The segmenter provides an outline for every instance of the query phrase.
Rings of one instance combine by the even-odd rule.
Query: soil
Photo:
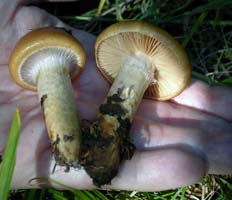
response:
[[[94,184],[99,187],[106,184],[110,184],[112,179],[117,175],[120,164],[123,160],[127,159],[131,159],[135,150],[135,146],[130,142],[129,132],[131,125],[131,123],[129,119],[125,117],[127,111],[120,103],[124,101],[118,94],[114,94],[108,97],[106,102],[100,106],[98,120],[92,123],[90,127],[88,123],[82,123],[82,141],[80,163],[85,169],[92,179]]]

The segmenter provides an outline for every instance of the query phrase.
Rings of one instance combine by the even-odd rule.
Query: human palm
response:
[[[155,191],[169,189],[187,185],[197,182],[207,173],[222,174],[232,174],[231,148],[232,142],[232,94],[230,89],[220,87],[210,88],[202,83],[192,80],[190,85],[181,95],[168,102],[159,102],[143,99],[133,122],[131,133],[131,137],[137,148],[132,160],[123,162],[117,176],[112,181],[112,185],[106,186],[108,188],[130,190]],[[36,187],[36,185],[30,186],[29,180],[38,177],[49,177],[74,188],[93,188],[92,182],[83,169],[72,169],[66,173],[63,167],[57,166],[52,174],[55,162],[52,155],[43,117],[38,99],[36,94],[18,87],[10,78],[7,64],[10,53],[18,40],[29,31],[36,28],[47,26],[69,27],[44,11],[34,7],[20,7],[10,15],[0,22],[0,131],[0,155],[2,155],[15,108],[19,107],[21,114],[22,125],[17,153],[17,160],[11,188],[23,188]],[[83,44],[87,55],[87,62],[84,71],[80,77],[72,83],[76,97],[80,119],[95,120],[97,113],[98,107],[105,99],[109,86],[96,69],[94,57],[94,36],[82,31],[72,29],[72,34]]]

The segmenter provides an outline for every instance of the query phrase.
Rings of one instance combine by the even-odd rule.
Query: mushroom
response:
[[[165,31],[148,23],[142,22],[120,22],[110,26],[101,33],[97,38],[95,45],[95,54],[97,66],[100,71],[103,75],[112,85],[105,101],[100,107],[97,120],[87,129],[84,130],[83,144],[81,156],[83,165],[87,172],[92,178],[95,185],[99,186],[110,183],[112,178],[116,176],[120,162],[124,159],[130,159],[135,149],[129,138],[129,132],[134,116],[143,96],[148,99],[165,101],[172,98],[181,93],[188,84],[191,72],[190,65],[186,53],[174,38]]]
[[[25,35],[16,45],[9,59],[9,69],[12,79],[20,86],[25,89],[38,92],[38,95],[44,115],[49,137],[57,164],[62,166],[71,167],[77,167],[79,160],[80,138],[80,127],[78,119],[76,102],[72,88],[71,79],[77,77],[83,69],[85,62],[85,53],[83,48],[80,43],[63,29],[59,28],[41,28],[32,31]]]

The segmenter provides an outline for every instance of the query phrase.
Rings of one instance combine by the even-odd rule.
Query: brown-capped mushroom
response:
[[[82,70],[85,63],[85,53],[83,48],[80,43],[63,29],[55,28],[40,28],[30,32],[21,39],[16,45],[10,57],[9,64],[9,70],[13,80],[23,88],[28,90],[37,91],[45,118],[48,133],[53,149],[56,162],[60,165],[77,167],[78,165],[80,142],[80,128],[79,124],[76,104],[74,94],[72,88],[71,79],[77,76]]]
[[[191,72],[190,65],[186,53],[174,38],[165,31],[148,23],[140,22],[119,22],[107,28],[98,36],[95,46],[95,54],[97,66],[103,75],[112,85],[105,102],[100,107],[97,121],[93,123],[85,134],[83,141],[82,153],[83,165],[95,184],[99,186],[110,183],[112,178],[116,175],[120,162],[124,159],[130,159],[135,149],[129,138],[129,130],[134,116],[143,96],[156,100],[168,100],[180,94],[188,84]]]

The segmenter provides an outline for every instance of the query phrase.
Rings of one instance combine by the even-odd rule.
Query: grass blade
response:
[[[24,199],[25,200],[32,200],[36,199],[37,196],[38,198],[38,194],[36,189],[30,189],[32,190],[28,190],[25,192]]]
[[[97,190],[93,190],[94,195],[98,197],[102,200],[108,200],[108,198],[103,194],[99,191]]]
[[[228,6],[232,4],[231,0],[213,0],[209,1],[203,5],[193,9],[194,10],[189,11],[184,14],[188,15],[192,15],[208,11],[210,10],[224,8],[222,7]]]
[[[45,199],[46,191],[45,189],[29,189],[31,190],[26,190],[25,193],[23,200],[35,200],[33,199],[39,200],[43,200]]]
[[[68,198],[66,198],[64,192],[56,190],[50,189],[48,191],[51,196],[52,194],[53,199],[60,200],[68,200]]]
[[[0,199],[2,200],[6,200],[8,196],[8,194],[10,187],[16,160],[16,149],[19,137],[20,126],[21,126],[19,110],[17,109],[16,109],[11,126],[9,135],[7,141],[6,147],[4,152],[3,159],[0,170]]]
[[[230,86],[231,88],[232,84],[232,77],[230,77],[220,82],[225,86]]]
[[[194,23],[192,28],[190,32],[188,32],[190,33],[186,35],[181,45],[182,45],[183,48],[185,48],[189,42],[195,32],[197,32],[197,31],[199,27],[203,22],[208,13],[209,12],[203,12],[198,18],[195,23]]]
[[[101,13],[105,3],[105,0],[100,0],[100,1],[97,11],[97,15],[98,17]]]

